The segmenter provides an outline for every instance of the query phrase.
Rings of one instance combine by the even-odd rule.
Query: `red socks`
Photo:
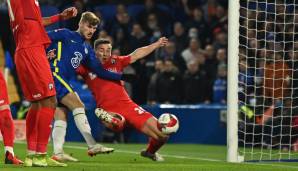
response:
[[[46,153],[47,151],[47,146],[49,138],[51,131],[51,125],[54,115],[55,109],[51,108],[44,107],[38,110],[35,110],[31,108],[28,112],[26,119],[26,129],[27,145],[27,149],[31,151],[34,151],[38,153]]]
[[[10,110],[9,109],[5,109],[0,111],[0,128],[2,136],[3,136],[4,146],[8,146],[13,147],[14,139],[15,135],[14,134],[14,126],[13,121]]]
[[[148,147],[147,145],[147,149],[146,151],[152,154],[153,154],[161,148],[161,146],[162,146],[167,142],[165,141],[159,141],[150,137]]]
[[[37,130],[38,128],[37,141],[36,152],[39,153],[46,153],[47,151],[47,147],[51,131],[52,126],[51,124],[54,116],[55,110],[56,109],[51,108],[43,107],[45,108],[41,108],[38,112],[38,117]]]
[[[31,151],[36,151],[37,139],[37,118],[38,120],[37,115],[38,111],[34,109],[30,108],[27,114],[26,119],[26,133],[27,145],[27,149]]]

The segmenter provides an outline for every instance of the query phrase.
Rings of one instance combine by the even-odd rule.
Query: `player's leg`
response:
[[[22,161],[15,156],[13,148],[15,135],[14,134],[15,129],[14,128],[13,120],[11,114],[9,105],[0,105],[0,127],[1,133],[3,137],[3,141],[5,150],[5,164],[14,164],[16,165],[23,164],[23,161]]]
[[[85,112],[84,105],[77,94],[74,92],[70,92],[72,93],[69,93],[61,99],[61,103],[69,108],[72,112],[74,117],[75,123],[77,127],[83,136],[88,146],[88,154],[91,156],[95,155],[99,153],[107,153],[112,152],[115,150],[112,148],[108,148],[96,143],[96,142],[91,133],[91,129]]]
[[[10,110],[8,98],[6,83],[1,72],[0,73],[0,90],[1,88],[0,95],[0,130],[3,137],[3,141],[5,150],[5,164],[14,164],[19,165],[17,164],[22,164],[23,162],[15,157],[13,149],[15,135],[14,134],[14,126],[13,121]]]
[[[141,130],[143,133],[150,137],[149,140],[148,144],[147,149],[142,151],[141,154],[144,157],[146,157],[150,158],[155,161],[164,161],[163,157],[156,152],[168,141],[169,136],[164,134],[159,130],[157,125],[158,125],[157,119],[153,117],[151,117],[145,122]]]
[[[59,165],[46,156],[47,148],[48,141],[51,129],[51,122],[52,122],[56,105],[56,99],[55,97],[56,93],[53,80],[52,75],[48,61],[46,57],[44,46],[37,47],[33,47],[19,50],[16,53],[15,61],[18,74],[24,94],[25,98],[32,103],[28,113],[28,117],[26,118],[27,126],[26,132],[27,138],[28,154],[25,160],[25,166],[30,166],[34,165],[39,166],[59,166]],[[65,164],[61,164],[60,166],[65,166]]]
[[[134,127],[141,132],[150,137],[147,149],[141,152],[141,156],[148,157],[155,161],[163,161],[164,159],[157,153],[156,153],[166,142],[168,138],[168,136],[162,133],[158,128],[158,123],[156,119],[157,118],[154,118],[152,114],[144,110],[144,109],[133,103],[129,103],[125,104],[121,104],[121,107],[115,107],[112,112],[108,112],[100,108],[95,109],[95,113],[101,120],[101,121],[105,123],[105,125],[110,125],[109,128],[113,129],[113,124],[119,123],[121,124],[121,122],[113,122],[113,120],[118,120],[114,116],[113,112],[121,114],[125,119],[127,123],[128,123]],[[117,127],[121,127],[121,125],[120,125]]]
[[[163,161],[164,159],[157,153],[156,152],[165,144],[168,139],[168,135],[163,134],[158,128],[158,123],[156,118],[150,113],[144,110],[144,109],[133,103],[128,103],[126,104],[121,104],[121,107],[115,107],[112,112],[108,112],[103,109],[99,108],[95,109],[95,113],[99,118],[108,127],[113,130],[116,131],[114,128],[122,127],[122,122],[117,122],[115,121],[119,119],[114,117],[116,116],[112,113],[118,113],[124,117],[127,123],[128,123],[134,127],[141,132],[145,134],[150,137],[147,149],[141,152],[141,156],[148,157],[155,161]],[[114,125],[118,123],[119,127]]]
[[[67,124],[67,114],[68,110],[66,108],[62,107],[57,107],[55,113],[55,119],[54,126],[52,131],[53,149],[54,153],[52,157],[52,159],[56,160],[57,161],[70,161],[75,162],[79,160],[63,152],[63,144],[64,146],[66,132]]]

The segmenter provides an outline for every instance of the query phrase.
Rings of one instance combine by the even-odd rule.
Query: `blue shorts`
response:
[[[69,93],[75,92],[72,85],[71,85],[67,79],[65,79],[61,76],[56,73],[53,73],[53,76],[56,89],[56,95],[58,102],[59,103],[63,97],[67,95]]]

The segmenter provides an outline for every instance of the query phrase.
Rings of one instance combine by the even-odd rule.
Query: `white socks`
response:
[[[73,114],[75,122],[76,125],[80,132],[84,138],[89,148],[94,146],[95,144],[96,146],[96,142],[93,137],[91,133],[91,129],[85,113],[85,109],[83,108],[77,108],[73,110]]]
[[[14,157],[14,154],[13,147],[9,146],[5,146],[5,154],[7,151],[10,152]]]
[[[62,120],[56,120],[54,123],[54,127],[52,133],[53,142],[54,154],[64,153],[63,152],[63,145],[65,141],[66,130],[67,126],[67,122]]]

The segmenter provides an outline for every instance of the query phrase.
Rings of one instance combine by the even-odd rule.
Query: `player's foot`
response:
[[[24,161],[24,166],[27,167],[32,167],[33,163],[33,155],[27,155]]]
[[[17,158],[17,156],[15,156],[11,153],[8,151],[5,153],[5,164],[9,164],[20,165],[24,163],[24,162]]]
[[[103,121],[108,123],[112,123],[113,119],[113,116],[111,115],[106,111],[101,108],[96,108],[95,113],[98,118]]]
[[[164,159],[160,154],[156,153],[153,154],[146,151],[147,150],[142,150],[144,151],[141,151],[141,156],[144,157],[150,158],[151,160],[159,162],[163,162],[164,160]]]
[[[98,154],[110,153],[114,151],[114,150],[113,148],[109,148],[99,144],[97,144],[92,147],[88,149],[88,155],[92,157]]]
[[[35,167],[44,167],[48,166],[46,158],[46,155],[45,154],[42,154],[38,155],[34,155],[32,159],[32,166]]]
[[[62,163],[53,159],[49,157],[46,157],[46,161],[48,166],[55,167],[65,167],[68,165],[66,163]]]
[[[54,154],[51,158],[57,161],[61,162],[65,162],[69,161],[72,162],[76,162],[79,160],[66,153],[60,153],[58,154]]]
[[[61,163],[52,159],[45,154],[40,154],[42,155],[35,155],[32,160],[32,166],[37,167],[48,167],[46,166],[55,167],[65,167],[68,165],[64,163]]]

